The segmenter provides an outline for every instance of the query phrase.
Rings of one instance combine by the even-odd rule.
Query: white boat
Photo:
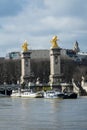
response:
[[[12,90],[12,94],[9,96],[14,97],[26,97],[33,98],[38,97],[38,94],[29,89],[20,89],[22,90],[18,89],[20,90]]]
[[[17,90],[12,90],[12,94],[9,96],[14,97],[21,97],[21,92]]]
[[[38,94],[31,91],[26,91],[21,93],[21,97],[24,97],[35,98],[37,95]]]
[[[58,95],[60,93],[52,90],[50,91],[48,91],[44,92],[44,98],[59,98]]]

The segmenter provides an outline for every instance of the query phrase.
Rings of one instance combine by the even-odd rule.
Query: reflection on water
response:
[[[87,98],[82,98],[71,100],[72,99],[68,100],[50,99],[41,99],[19,98],[0,98],[0,130],[86,130],[87,128]]]

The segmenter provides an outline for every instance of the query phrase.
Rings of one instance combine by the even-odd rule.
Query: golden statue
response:
[[[23,45],[22,46],[23,51],[25,52],[29,50],[28,48],[28,44],[27,41],[24,41]]]
[[[52,44],[52,48],[54,48],[58,47],[57,41],[60,40],[56,37],[58,36],[54,36],[51,41]]]

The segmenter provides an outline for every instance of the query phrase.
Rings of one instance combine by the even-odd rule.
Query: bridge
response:
[[[18,89],[19,85],[19,84],[14,85],[16,84],[7,85],[9,84],[3,84],[1,85],[0,86],[0,93],[7,95],[9,95],[12,93],[12,89],[13,90],[16,89],[14,90]]]

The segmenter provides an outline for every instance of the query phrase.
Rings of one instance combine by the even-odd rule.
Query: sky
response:
[[[22,49],[21,47],[26,39],[29,45],[29,49],[50,49],[51,45],[51,41],[52,37],[56,35],[59,39],[58,44],[61,48],[68,49],[72,49],[75,42],[78,41],[79,45],[81,51],[87,51],[87,4],[87,0],[0,0],[0,56],[5,56],[8,52],[17,51],[21,51]]]

